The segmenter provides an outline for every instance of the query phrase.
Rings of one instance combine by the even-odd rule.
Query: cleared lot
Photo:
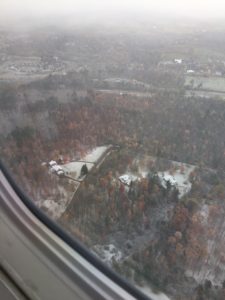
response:
[[[191,88],[189,89],[203,90],[219,92],[225,93],[225,78],[221,77],[216,77],[210,76],[212,77],[193,76],[186,76],[185,82],[185,86]]]

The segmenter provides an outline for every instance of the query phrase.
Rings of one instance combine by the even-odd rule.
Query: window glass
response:
[[[18,184],[39,208],[84,244],[108,266],[126,278],[154,300],[225,299],[225,77],[225,7],[219,0],[199,1],[137,1],[83,1],[28,1],[1,0],[0,7],[0,147],[1,159],[9,169]]]

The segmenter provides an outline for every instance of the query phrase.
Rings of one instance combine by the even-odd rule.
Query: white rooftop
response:
[[[189,74],[191,74],[195,73],[195,71],[190,69],[191,70],[187,70],[188,75]]]
[[[51,169],[53,171],[57,171],[55,172],[62,171],[63,171],[61,167],[58,165],[53,165]]]
[[[178,64],[182,64],[183,60],[181,59],[174,59],[174,62]]]
[[[128,185],[128,187],[131,183],[131,181],[133,181],[137,179],[138,178],[132,175],[125,174],[121,176],[120,175],[119,179],[122,183]]]
[[[56,161],[51,160],[49,163],[50,167],[51,166],[57,165]]]

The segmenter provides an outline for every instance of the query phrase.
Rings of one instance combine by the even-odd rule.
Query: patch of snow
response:
[[[206,280],[210,280],[214,286],[215,285],[222,286],[223,279],[223,275],[225,272],[225,262],[224,258],[225,246],[225,227],[224,212],[225,211],[221,210],[219,215],[210,216],[210,207],[206,204],[201,207],[199,212],[201,217],[201,221],[204,228],[203,238],[205,238],[205,244],[207,251],[207,256],[202,259],[199,259],[199,262],[186,271],[186,276],[194,278],[197,282],[202,284]],[[213,235],[208,236],[208,233],[212,231]]]
[[[141,176],[144,178],[146,178],[149,172],[147,171],[142,171],[144,170],[140,171]]]
[[[57,170],[57,175],[64,175],[64,171],[63,170],[59,170],[58,172]]]
[[[101,260],[109,265],[111,265],[113,261],[119,261],[122,257],[122,252],[117,249],[113,244],[110,244],[106,245],[95,245],[93,248],[95,253],[99,256]]]
[[[202,223],[205,225],[209,224],[208,223],[209,209],[208,204],[207,206],[206,204],[202,206],[201,209],[200,213],[202,218]]]
[[[151,288],[149,286],[145,285],[143,287],[139,287],[143,293],[150,297],[153,300],[170,300],[170,298],[166,295],[163,293],[157,293],[153,292]]]
[[[158,172],[158,175],[161,180],[161,182],[162,186],[166,188],[166,181],[169,180],[172,185],[177,187],[179,191],[179,198],[181,198],[188,193],[189,193],[192,187],[189,177],[191,173],[195,168],[194,166],[183,164],[183,169],[182,171],[179,169],[175,171],[173,175],[171,175],[169,171],[162,172]],[[178,166],[180,166],[179,163]]]
[[[61,217],[61,216],[65,211],[70,201],[71,197],[73,193],[68,192],[63,186],[59,185],[58,184],[57,190],[56,188],[53,192],[53,195],[48,199],[44,199],[40,198],[36,203],[37,206],[47,211],[48,215],[50,215],[53,219],[57,219]],[[61,196],[59,200],[54,199],[54,197],[58,195],[60,192],[60,196]]]
[[[79,160],[80,161],[71,162],[61,165],[62,170],[67,174],[74,178],[74,179],[78,179],[80,176],[81,169],[84,164],[86,163],[89,172],[92,168],[93,168],[95,163],[100,159],[109,148],[111,146],[101,146],[95,148],[91,151],[84,157]]]
[[[120,175],[119,180],[124,184],[130,186],[131,182],[131,181],[135,181],[137,178],[137,177],[131,174],[125,174],[121,176]]]
[[[77,161],[79,162],[72,162],[62,165],[61,166],[61,167],[65,173],[69,175],[75,179],[78,179],[80,175],[81,169],[82,167],[85,163],[83,162]],[[92,163],[86,163],[88,169],[89,172],[93,167],[95,165]]]
[[[57,165],[56,161],[51,160],[49,163],[50,166],[52,167],[56,165]]]
[[[67,205],[67,200],[63,199],[61,199],[60,203],[53,201],[55,200],[47,199],[49,200],[44,200],[41,205],[41,207],[46,208],[48,212],[52,217],[53,219],[57,219],[63,214],[66,209]]]
[[[196,72],[193,70],[187,70],[187,72],[185,73],[190,74],[194,74]]]
[[[161,181],[162,186],[165,188],[167,187],[167,182],[171,182],[169,183],[173,186],[177,186],[178,185],[176,180],[175,180],[174,176],[171,175],[166,172],[164,173],[159,172],[158,175]]]
[[[50,170],[53,172],[63,171],[62,170],[62,169],[59,165],[56,165],[52,166]]]
[[[82,160],[93,163],[96,163],[107,150],[108,150],[109,146],[101,146],[94,148],[91,152],[86,155]]]
[[[183,60],[179,58],[180,59],[176,58],[178,59],[174,59],[174,62],[177,64],[182,64]]]
[[[185,195],[189,193],[192,187],[192,185],[189,178],[191,173],[195,168],[195,166],[187,164],[177,162],[173,162],[173,166],[174,166],[178,169],[172,173],[172,175],[170,170],[168,170],[163,172],[159,172],[157,173],[163,187],[166,188],[166,182],[169,180],[172,186],[176,186],[179,191],[179,198],[181,198]],[[137,175],[135,175],[130,172],[120,176],[119,179],[124,185],[129,186],[130,186],[131,181],[141,180],[141,177],[146,178],[149,172],[145,169],[143,169],[139,168],[139,171]]]

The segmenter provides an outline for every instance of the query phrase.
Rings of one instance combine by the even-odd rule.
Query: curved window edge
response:
[[[37,207],[15,182],[9,171],[0,160],[0,171],[1,169],[0,183],[1,191],[0,198],[6,197],[5,201],[13,201],[12,193],[8,192],[7,190],[10,186],[12,190],[18,197],[17,201],[21,201],[23,205],[27,208],[32,217],[36,218],[40,222],[57,237],[61,240],[61,244],[56,244],[53,235],[49,245],[54,249],[60,252],[61,258],[57,260],[57,264],[61,272],[65,272],[74,282],[74,276],[76,272],[76,276],[77,282],[80,282],[80,287],[89,298],[94,300],[93,296],[99,299],[135,299],[146,300],[150,298],[145,295],[134,286],[119,275],[102,262],[74,237],[73,237]],[[71,248],[77,256],[75,262],[74,257],[67,257],[67,262],[73,263],[68,270],[68,266],[65,267],[65,261],[66,246]],[[88,285],[86,280],[87,278],[92,285],[92,287]],[[41,238],[45,239],[49,237],[43,235],[43,230]],[[53,255],[54,253],[50,251],[47,256]],[[3,206],[4,202],[1,198],[1,206]],[[88,299],[81,296],[81,299]],[[75,270],[70,268],[75,266]],[[6,199],[8,196],[12,199]],[[1,208],[2,213],[5,211]],[[29,225],[29,220],[26,224]],[[110,281],[106,283],[107,279]],[[86,279],[83,278],[87,275]],[[2,257],[1,259],[1,265],[2,263]],[[93,278],[97,276],[99,278]],[[32,235],[30,238],[33,239]],[[46,234],[46,229],[44,233]]]

